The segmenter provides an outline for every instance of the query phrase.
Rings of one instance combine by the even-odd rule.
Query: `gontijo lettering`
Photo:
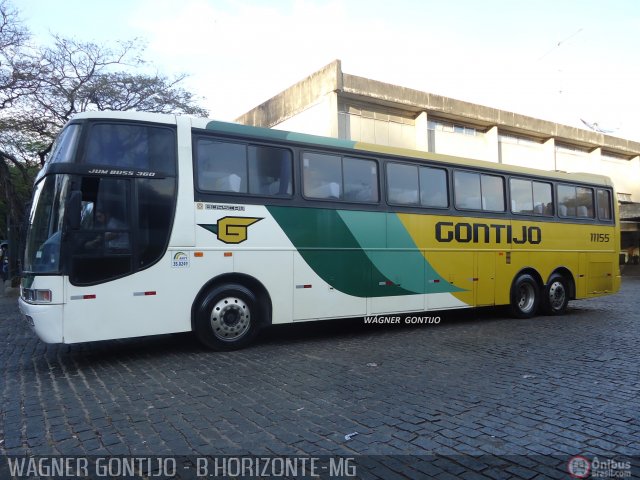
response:
[[[435,235],[437,241],[445,243],[455,241],[461,243],[490,243],[523,244],[527,243],[534,244],[540,244],[542,240],[542,235],[540,227],[523,225],[517,230],[513,229],[511,225],[475,223],[463,223],[445,222],[443,221],[436,223]]]

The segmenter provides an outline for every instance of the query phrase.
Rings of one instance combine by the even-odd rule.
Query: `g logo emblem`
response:
[[[238,244],[244,242],[248,236],[248,227],[253,224],[263,219],[262,218],[252,217],[224,217],[219,219],[216,225],[206,224],[200,224],[198,225],[217,235],[218,240],[228,244]]]

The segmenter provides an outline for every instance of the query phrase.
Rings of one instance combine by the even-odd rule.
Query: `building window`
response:
[[[433,131],[440,131],[450,133],[455,133],[467,135],[472,136],[478,135],[478,130],[473,127],[460,124],[455,124],[438,120],[428,120],[427,125],[427,129]]]

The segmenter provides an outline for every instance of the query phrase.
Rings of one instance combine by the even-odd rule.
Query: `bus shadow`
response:
[[[310,343],[355,340],[388,336],[394,333],[430,329],[456,329],[475,324],[479,322],[485,323],[533,321],[552,317],[541,316],[536,318],[520,320],[511,317],[507,309],[500,307],[483,307],[472,309],[416,313],[405,315],[378,316],[379,319],[388,318],[398,318],[397,323],[366,323],[363,317],[303,322],[290,324],[273,325],[263,330],[251,345],[245,348],[244,351],[256,350],[297,344],[303,346]],[[67,345],[46,345],[44,362],[56,361],[74,364],[79,367],[111,362],[122,363],[172,358],[187,356],[214,355],[229,355],[229,352],[214,352],[201,345],[191,332]],[[566,314],[579,318],[591,312],[583,306],[571,307]],[[437,323],[417,323],[406,318],[440,319]]]
[[[361,317],[314,321],[276,325],[264,329],[247,349],[311,342],[335,340],[343,340],[383,336],[393,332],[422,329],[426,327],[447,328],[460,324],[503,319],[494,308],[414,313],[411,317],[439,319],[438,323],[423,324],[407,323],[405,319],[406,315],[390,315],[385,318],[399,317],[398,323],[365,323],[365,319]],[[207,354],[225,355],[225,352],[214,352],[201,345],[191,332],[181,333],[65,345],[44,345],[44,361],[65,362],[83,366],[113,361],[121,362],[150,360],[171,355],[184,356]]]
[[[365,318],[361,317],[302,322],[290,324],[274,325],[262,332],[256,343],[260,345],[271,345],[301,343],[308,341],[355,338],[387,335],[391,332],[418,330],[426,328],[451,328],[461,324],[467,324],[479,321],[505,320],[497,308],[479,308],[467,310],[420,312],[421,313],[378,315],[379,322],[367,322]]]

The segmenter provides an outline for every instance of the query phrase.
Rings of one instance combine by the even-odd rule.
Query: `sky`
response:
[[[200,97],[211,118],[230,121],[338,58],[342,61],[343,72],[585,129],[583,120],[619,137],[640,141],[640,4],[635,0],[386,0],[240,0],[11,0],[39,44],[51,42],[51,34],[102,44],[139,37],[146,45],[144,56],[152,69],[166,75],[189,74],[183,86]]]

